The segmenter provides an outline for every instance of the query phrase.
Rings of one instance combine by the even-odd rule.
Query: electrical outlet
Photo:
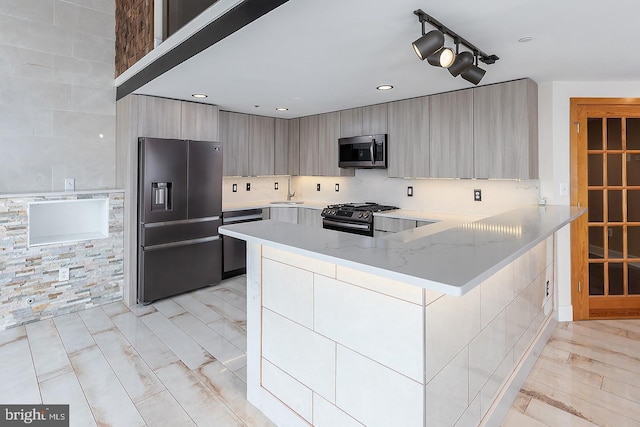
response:
[[[233,193],[237,192],[237,184],[232,184],[232,192],[235,192]]]
[[[75,179],[73,178],[66,178],[64,182],[65,187],[65,191],[74,191],[75,189]]]
[[[560,186],[559,191],[561,196],[567,196],[569,193],[569,188],[567,183],[561,183]]]
[[[408,186],[407,189],[407,196],[409,197],[413,197],[413,188],[412,186]]]
[[[274,190],[278,190],[279,188],[278,182],[275,182],[274,185]]]
[[[319,183],[317,183],[316,190],[319,191],[321,190],[321,184]]]
[[[549,296],[550,292],[549,285],[550,287],[550,282],[548,279],[546,282],[546,295],[544,296]]]
[[[335,191],[338,192],[339,192],[339,185],[337,182],[335,185]]]
[[[246,183],[246,191],[250,191],[251,189],[251,185],[250,183]]]
[[[69,268],[67,267],[63,267],[59,269],[58,281],[61,282],[68,281],[69,279]]]
[[[482,196],[481,189],[474,189],[474,201],[482,201]]]

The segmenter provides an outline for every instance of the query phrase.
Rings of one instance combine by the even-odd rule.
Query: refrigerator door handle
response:
[[[155,245],[147,246],[142,247],[143,251],[149,251],[165,249],[170,248],[193,245],[208,242],[217,240],[221,239],[219,235],[214,236],[196,239],[175,242],[159,244]]]
[[[220,220],[220,216],[214,216],[212,217],[200,218],[180,220],[167,221],[161,222],[145,223],[141,224],[146,228],[160,227],[168,225],[176,225],[183,224],[198,223],[212,221],[216,221]]]

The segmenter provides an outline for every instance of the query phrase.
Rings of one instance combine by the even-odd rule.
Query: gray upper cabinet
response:
[[[437,178],[474,178],[474,146],[473,123],[473,89],[464,90],[429,96],[430,104],[430,176]]]
[[[380,104],[364,107],[362,109],[362,135],[386,134],[388,130],[388,104]]]
[[[340,137],[347,137],[358,136],[363,135],[363,108],[355,108],[351,109],[345,110],[340,111]]]
[[[274,175],[274,155],[275,119],[271,117],[267,117],[251,115],[249,118],[249,175],[253,176],[260,175]]]
[[[388,103],[388,177],[429,177],[429,125],[430,121],[429,112],[429,101],[427,96]]]
[[[300,150],[299,157],[300,161],[299,170],[299,174],[304,176],[319,175],[318,149],[319,135],[319,116],[317,115],[300,118],[300,138],[299,142]]]
[[[353,169],[338,168],[338,163],[339,147],[338,142],[340,135],[340,123],[341,117],[339,112],[332,112],[319,115],[318,122],[318,129],[319,133],[318,142],[318,158],[319,162],[318,169],[318,174],[322,176],[354,176],[355,172]]]
[[[297,118],[288,120],[288,170],[287,174],[295,176],[300,175],[300,119]]]
[[[289,174],[289,124],[287,119],[275,119],[275,132],[274,155],[275,157],[274,174],[279,175],[285,175]]]
[[[538,179],[538,143],[537,120],[537,84],[529,79],[524,79],[504,83],[474,88],[474,145],[475,156],[474,160],[475,174],[476,178],[523,179]]]
[[[249,160],[248,156],[249,146],[249,115],[246,114],[221,111],[219,115],[219,128],[220,140],[223,144],[223,176],[249,176]]]
[[[181,124],[182,102],[169,99],[146,96],[138,96],[138,136],[181,139]]]
[[[213,105],[182,101],[181,104],[182,113],[181,128],[181,138],[185,139],[201,141],[219,141],[218,117],[219,111],[218,107]]]

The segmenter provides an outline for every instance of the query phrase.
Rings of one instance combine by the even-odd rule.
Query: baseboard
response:
[[[557,315],[557,319],[559,322],[572,321],[573,321],[573,309],[572,305],[566,305],[564,306],[558,306]]]
[[[545,323],[516,368],[509,378],[498,396],[482,421],[480,426],[485,427],[496,427],[500,426],[538,358],[559,322],[552,315],[547,319]]]

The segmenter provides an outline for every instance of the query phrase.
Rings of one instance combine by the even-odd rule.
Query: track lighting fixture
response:
[[[422,27],[422,36],[411,44],[421,61],[426,58],[431,65],[448,69],[451,75],[455,77],[459,75],[471,83],[477,85],[484,76],[486,71],[478,67],[478,60],[489,65],[495,63],[499,58],[495,55],[487,54],[460,36],[420,9],[414,11]],[[456,51],[448,47],[444,47],[444,35],[452,38],[456,46]],[[427,23],[437,28],[427,33],[424,28]],[[459,52],[460,45],[466,47],[468,51]]]

